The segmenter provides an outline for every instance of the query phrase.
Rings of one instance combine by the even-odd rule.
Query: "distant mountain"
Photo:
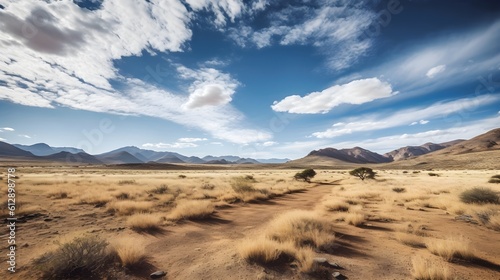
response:
[[[63,151],[58,153],[45,156],[42,156],[36,157],[42,160],[46,160],[63,162],[75,164],[102,164],[103,162],[96,158],[96,157],[86,153],[79,153],[75,154],[68,152]]]
[[[475,137],[469,140],[462,141],[446,148],[431,154],[455,154],[453,155],[461,154],[477,152],[491,151],[496,150],[500,150],[500,128],[497,128]]]
[[[233,163],[240,164],[256,164],[260,163],[260,162],[254,159],[250,158],[241,158],[236,161]]]
[[[202,158],[203,160],[208,162],[210,161],[223,160],[231,162],[235,162],[241,159],[240,157],[236,156],[229,156],[231,155],[223,156],[213,156],[209,155]]]
[[[255,159],[259,162],[268,164],[266,163],[272,164],[272,163],[276,164],[281,163],[285,163],[291,160],[291,159],[286,158],[284,159],[275,158],[271,158],[269,159]]]
[[[343,162],[354,163],[381,163],[390,162],[391,160],[381,155],[359,147],[355,147],[351,149],[343,149],[339,150],[334,148],[327,148],[313,151],[309,153],[306,157],[322,157],[335,159]]]
[[[159,159],[155,160],[155,162],[162,163],[186,163],[183,160],[176,156],[174,155],[168,154],[163,157]]]
[[[44,156],[54,154],[60,152],[67,152],[75,154],[77,153],[84,152],[84,150],[70,147],[52,147],[44,143],[36,143],[38,144],[28,145],[14,144],[13,146],[23,150],[28,151],[37,156]]]
[[[234,164],[234,162],[228,161],[224,159],[220,159],[216,160],[211,160],[206,162],[205,164]]]
[[[19,148],[13,145],[3,142],[0,141],[0,156],[9,157],[34,157],[36,156],[32,153]]]
[[[121,152],[124,151],[129,153],[135,157],[143,162],[151,162],[174,163],[204,163],[205,161],[200,158],[192,156],[190,157],[182,155],[178,153],[172,152],[159,152],[151,150],[141,149],[137,147],[133,146],[127,146],[100,155],[105,155],[111,153]]]
[[[104,163],[109,164],[120,164],[137,163],[141,163],[145,162],[139,159],[135,156],[125,151],[120,151],[118,152],[108,153],[105,155],[100,155],[96,156],[97,159]]]

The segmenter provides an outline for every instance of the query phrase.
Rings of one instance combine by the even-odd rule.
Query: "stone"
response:
[[[153,279],[158,279],[163,277],[166,276],[167,273],[164,271],[155,271],[157,272],[152,272],[154,273],[150,274],[150,278]]]
[[[342,280],[348,279],[347,277],[343,275],[339,272],[334,272],[333,274],[332,272],[333,279],[337,279]]]

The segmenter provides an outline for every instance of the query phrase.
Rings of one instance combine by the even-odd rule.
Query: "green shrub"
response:
[[[310,183],[310,179],[314,177],[317,174],[313,169],[309,168],[310,169],[306,169],[301,172],[299,172],[294,175],[294,179],[297,180],[303,180],[306,182]]]
[[[468,190],[465,191],[460,194],[460,200],[465,203],[473,203],[482,204],[489,203],[498,204],[499,202],[499,196],[492,190],[488,188],[481,188],[477,187],[472,189]]]
[[[35,265],[43,272],[43,279],[85,279],[96,278],[106,267],[111,260],[111,256],[106,249],[108,244],[105,240],[101,240],[94,236],[76,238],[70,242],[61,245],[54,251],[46,253],[34,261]]]
[[[366,179],[374,179],[374,178],[376,174],[371,168],[363,167],[359,167],[349,172],[350,175],[357,177],[364,181]]]

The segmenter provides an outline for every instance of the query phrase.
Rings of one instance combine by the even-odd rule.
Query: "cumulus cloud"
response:
[[[206,141],[209,139],[205,138],[179,138],[178,141],[181,142],[188,143],[195,142]]]
[[[279,143],[275,142],[276,141],[267,141],[263,143],[262,142],[262,146],[267,147],[273,146]]]
[[[244,143],[270,140],[271,134],[264,130],[248,128],[243,115],[228,104],[239,82],[228,75],[212,68],[190,69],[181,67],[180,73],[184,80],[193,81],[188,89],[190,96],[171,92],[136,79],[121,76],[113,63],[123,57],[141,56],[144,51],[152,53],[163,52],[181,52],[191,37],[190,23],[194,15],[181,0],[168,0],[162,1],[106,0],[96,9],[90,10],[80,7],[71,0],[53,1],[28,1],[4,1],[0,10],[0,88],[0,100],[7,100],[21,105],[54,108],[62,106],[70,108],[98,112],[156,117],[208,132],[214,137],[236,143]],[[237,1],[191,1],[194,10],[205,9],[206,3],[213,2],[230,20],[239,14]]]
[[[308,114],[327,113],[333,108],[342,104],[363,104],[377,99],[390,97],[396,94],[389,83],[382,81],[376,78],[356,80],[342,85],[336,85],[319,92],[314,92],[302,97],[298,95],[288,96],[279,102],[275,101],[271,107],[274,111],[281,112],[285,112],[303,114]]]
[[[415,121],[423,117],[427,119],[439,118],[452,120],[456,119],[460,120],[466,118],[471,111],[483,106],[487,105],[500,100],[500,95],[484,95],[472,98],[465,98],[452,101],[436,103],[424,108],[412,108],[398,111],[389,116],[383,115],[370,115],[360,116],[341,123],[337,123],[327,130],[313,133],[312,136],[319,138],[332,138],[357,132],[378,130],[406,125],[409,123],[417,122],[424,125],[428,120]]]
[[[8,131],[14,131],[16,130],[10,127],[2,127],[1,130]]]
[[[241,14],[245,8],[244,3],[240,0],[185,0],[190,6],[193,10],[198,11],[205,9],[214,13],[215,17],[214,22],[216,26],[221,27],[227,24],[227,16],[231,22],[234,22],[235,18]],[[256,6],[260,7],[261,5]]]
[[[435,67],[434,67],[428,70],[426,74],[427,77],[432,78],[433,78],[440,73],[445,71],[446,69],[446,65],[440,65]]]

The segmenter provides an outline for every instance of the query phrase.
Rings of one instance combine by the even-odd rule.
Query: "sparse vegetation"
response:
[[[476,187],[477,188],[470,189],[465,191],[460,194],[460,200],[465,203],[471,204],[473,203],[478,204],[482,204],[489,203],[496,204],[500,203],[498,194],[494,191],[488,188],[484,188]]]
[[[406,192],[406,189],[402,187],[396,187],[392,188],[393,191],[397,193],[401,193]]]
[[[443,265],[439,265],[432,261],[424,259],[423,257],[417,257],[412,260],[413,271],[413,275],[414,279],[419,280],[446,280],[451,279],[450,271],[448,267]]]
[[[168,192],[169,190],[168,186],[163,184],[159,186],[154,189],[149,191],[150,193],[157,194],[164,194]]]
[[[439,239],[432,239],[426,242],[426,246],[430,252],[441,257],[446,261],[450,261],[454,259],[470,259],[474,256],[467,240],[462,236],[458,237],[451,237],[445,240]]]
[[[160,216],[156,214],[145,213],[141,213],[139,214],[135,214],[131,216],[127,219],[127,225],[131,228],[136,231],[150,231],[157,230],[160,228],[161,222],[161,218]]]
[[[357,226],[363,225],[365,220],[365,215],[360,213],[349,213],[345,216],[344,220],[350,225]]]
[[[299,172],[294,175],[294,179],[297,180],[302,180],[306,182],[310,183],[310,180],[317,174],[314,170],[309,168],[310,169],[306,169],[301,172]]]
[[[128,237],[123,237],[116,240],[111,244],[120,262],[123,267],[131,268],[136,267],[141,265],[147,261],[147,257],[145,252],[144,247],[139,241],[138,243],[136,238]]]
[[[119,201],[114,201],[108,204],[108,211],[116,212],[117,213],[121,215],[128,215],[139,212],[147,212],[152,210],[154,204],[152,202],[146,201],[136,201],[127,200],[123,200]]]
[[[439,177],[440,175],[436,173],[430,172],[427,174],[432,177]]]
[[[350,171],[349,174],[356,177],[360,178],[363,182],[366,179],[372,179],[374,178],[376,174],[371,168],[364,167],[360,167]]]
[[[188,177],[185,175],[182,174],[178,175],[178,179],[179,178],[183,179]]]
[[[120,180],[118,183],[118,185],[127,185],[136,184],[136,181],[134,180]]]
[[[106,249],[108,245],[106,241],[94,236],[79,237],[67,243],[62,244],[54,251],[46,253],[34,261],[36,267],[37,267],[43,272],[43,279],[63,279],[88,278],[95,277],[102,272],[111,259],[109,254]]]
[[[191,200],[188,201],[180,201],[177,205],[172,211],[168,217],[168,218],[172,220],[191,219],[201,219],[209,217],[216,210],[212,202],[204,200],[197,200],[195,201]]]
[[[491,183],[493,183],[500,184],[500,175],[495,175],[491,177],[488,182]]]

